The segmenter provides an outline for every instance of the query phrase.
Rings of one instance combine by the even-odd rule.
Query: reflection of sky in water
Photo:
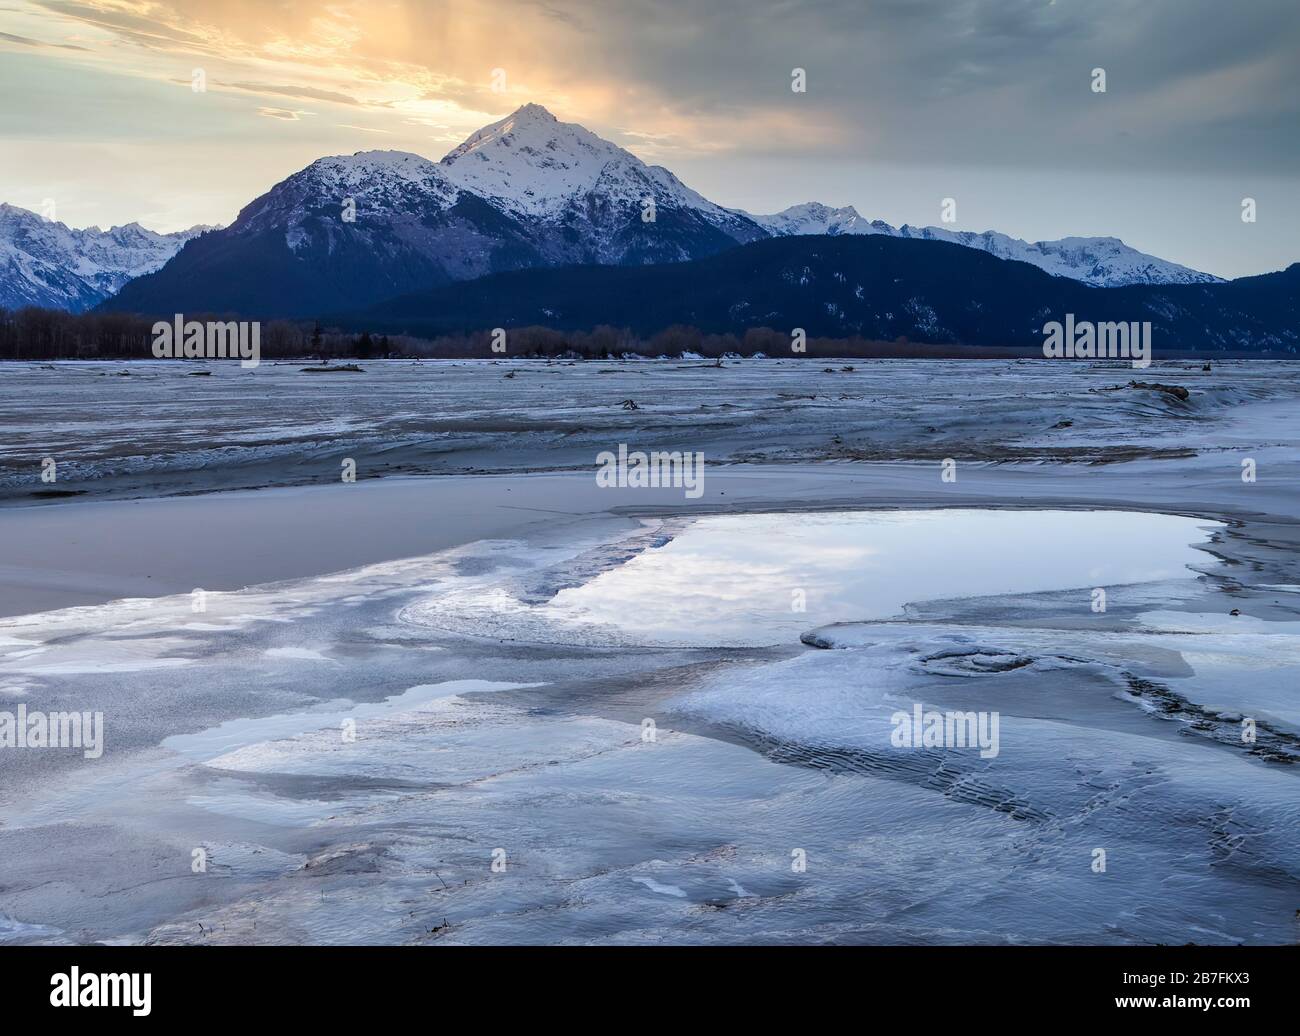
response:
[[[785,642],[804,630],[829,622],[897,616],[905,603],[929,599],[1105,586],[1187,576],[1187,564],[1207,564],[1213,559],[1188,545],[1206,541],[1209,522],[1179,516],[1107,511],[997,511],[965,510],[716,516],[699,519],[666,546],[646,552],[578,587],[562,590],[545,609],[550,620],[605,624],[675,642],[758,644]],[[806,595],[806,612],[794,610],[796,590]],[[1080,609],[1091,608],[1091,596],[1081,591]]]

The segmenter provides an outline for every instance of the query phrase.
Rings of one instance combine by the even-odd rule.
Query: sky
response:
[[[157,231],[231,222],[242,205],[318,157],[378,148],[405,149],[436,160],[475,130],[532,101],[669,169],[716,203],[766,213],[811,200],[856,207],[864,216],[898,224],[939,225],[944,198],[956,200],[955,230],[997,230],[1030,240],[1107,235],[1168,259],[1229,278],[1281,269],[1300,258],[1300,4],[1295,0],[673,0],[303,0],[0,0],[0,199],[79,226],[138,222]],[[1245,198],[1255,201],[1256,222],[1241,220]],[[793,91],[794,69],[802,69],[806,90]]]

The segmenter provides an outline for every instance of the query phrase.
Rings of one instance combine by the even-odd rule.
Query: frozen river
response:
[[[1257,361],[1218,362],[1206,373],[1199,362],[1135,371],[1123,364],[1048,364],[1030,361],[821,361],[729,360],[721,369],[706,361],[371,361],[363,373],[310,374],[296,364],[255,367],[180,362],[3,364],[0,421],[6,440],[0,463],[0,501],[20,501],[56,491],[115,496],[338,482],[344,458],[353,459],[359,479],[401,474],[590,469],[596,453],[622,441],[647,449],[703,450],[708,464],[933,459],[1090,462],[1175,453],[1198,445],[1200,426],[1219,422],[1242,404],[1293,403],[1300,364]],[[1127,387],[1135,375],[1150,382],[1178,382],[1197,391],[1194,407],[1159,392]],[[57,483],[42,482],[43,460],[55,460]],[[1262,411],[1250,429],[1267,435]]]
[[[1127,385],[1129,371],[1043,364],[860,362],[855,371],[761,361],[718,369],[689,364],[374,364],[366,375],[313,377],[280,367],[192,378],[160,364],[3,369],[8,507],[0,511],[10,617],[0,620],[0,711],[102,711],[103,755],[58,748],[0,748],[0,941],[489,943],[552,942],[1293,942],[1300,883],[1300,515],[1296,368],[1242,364],[1143,372],[1193,389],[1187,403]],[[705,495],[595,487],[594,454],[618,443],[704,451]],[[74,498],[30,497],[44,455],[58,456]],[[339,482],[341,457],[357,459],[360,483]],[[922,719],[952,720],[925,744]],[[971,741],[951,742],[969,715]]]

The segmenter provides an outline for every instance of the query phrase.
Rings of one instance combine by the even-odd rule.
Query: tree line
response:
[[[743,334],[707,334],[694,327],[676,325],[644,338],[627,329],[601,325],[589,331],[563,331],[537,326],[507,329],[502,353],[492,329],[426,338],[324,328],[317,322],[279,319],[261,323],[261,356],[266,359],[477,358],[566,357],[609,359],[631,354],[651,357],[693,354],[712,359],[731,353],[746,356],[829,358],[874,357],[986,357],[1016,355],[1015,350],[915,343],[902,338],[889,342],[857,338],[807,338],[804,352],[793,352],[791,333],[769,328],[751,328]],[[0,360],[115,359],[152,359],[153,319],[132,314],[91,312],[79,313],[36,307],[8,310],[0,307]],[[186,314],[186,320],[209,321],[239,319],[221,314]]]

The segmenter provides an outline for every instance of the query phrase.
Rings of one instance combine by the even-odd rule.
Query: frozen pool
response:
[[[603,570],[568,577],[560,564],[553,573],[554,591],[539,601],[536,594],[511,598],[473,593],[444,595],[409,613],[424,622],[462,632],[482,632],[530,641],[663,645],[758,646],[795,642],[802,631],[832,622],[884,619],[900,615],[906,603],[924,600],[1060,590],[1078,595],[1080,609],[1091,608],[1093,588],[1191,577],[1190,567],[1215,563],[1211,556],[1198,549],[1222,523],[1174,515],[1113,511],[951,509],[916,511],[749,514],[699,518],[630,557],[616,555]]]
[[[1175,608],[1202,595],[1188,567],[1214,563],[1202,549],[1216,522],[1122,512],[953,510],[742,515],[541,529],[533,539],[484,541],[438,555],[220,595],[196,618],[188,596],[116,603],[2,623],[13,648],[0,673],[54,701],[151,703],[150,709],[108,708],[105,759],[75,766],[6,807],[0,841],[0,942],[69,938],[257,943],[290,932],[302,942],[1281,942],[1294,934],[1298,810],[1288,721],[1297,656],[1291,627]],[[997,753],[893,745],[893,716],[918,706],[997,714]],[[1067,603],[1039,627],[1033,602],[971,598],[1038,591]],[[781,644],[771,651],[639,650],[634,644]],[[908,602],[966,595],[964,606],[892,622]],[[799,635],[823,624],[858,620],[836,630],[836,650],[802,649]],[[1128,614],[1090,615],[1092,587],[1109,586]],[[1240,714],[1258,717],[1266,758],[1234,736]],[[185,725],[156,740],[157,716],[182,713]],[[41,838],[39,873],[18,848]],[[247,685],[269,688],[271,700],[236,698]],[[1000,668],[968,662],[996,656],[1025,661]],[[154,878],[134,896],[120,894],[142,872]],[[195,847],[207,853],[208,872],[190,870]],[[1109,870],[1093,871],[1096,848],[1106,849]],[[205,707],[235,697],[240,711]],[[1161,694],[1134,695],[1134,679]],[[1056,621],[1077,606],[1079,623]]]

